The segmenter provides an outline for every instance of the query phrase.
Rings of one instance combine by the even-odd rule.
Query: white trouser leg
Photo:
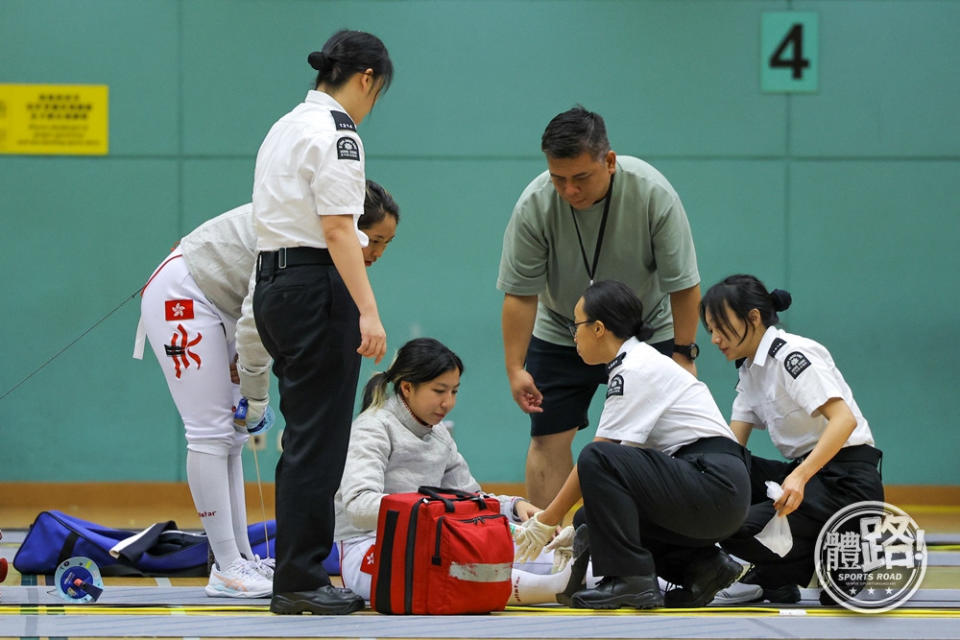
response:
[[[354,537],[347,540],[339,541],[341,566],[341,577],[344,585],[358,595],[369,601],[372,578],[370,574],[361,571],[361,565],[366,554],[376,542],[376,535],[370,535]]]

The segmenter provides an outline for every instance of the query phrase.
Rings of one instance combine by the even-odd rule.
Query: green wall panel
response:
[[[177,97],[179,93],[178,2],[171,0],[96,0],[81,2],[69,0],[2,0],[0,8],[0,82],[34,84],[101,84],[109,86],[109,149],[111,155],[143,155],[176,153],[178,149],[178,120]]]
[[[754,34],[761,2],[553,2],[502,0],[486,2],[274,2],[221,0],[186,4],[184,21],[185,149],[190,153],[255,153],[271,123],[301,100],[314,75],[304,59],[339,27],[361,25],[383,38],[396,65],[395,83],[360,130],[371,155],[536,155],[542,130],[551,117],[578,102],[603,113],[620,143],[639,147],[649,154],[769,154],[783,151],[784,98],[758,94]]]
[[[177,186],[176,162],[162,160],[34,158],[3,158],[0,174],[4,227],[15,226],[15,232],[0,236],[0,271],[17,276],[8,278],[3,288],[6,299],[16,301],[14,313],[3,313],[0,328],[4,336],[4,363],[0,373],[0,392],[4,392],[124,301],[122,308],[2,401],[0,476],[1,481],[84,481],[104,479],[172,480],[182,437],[159,368],[130,358],[139,314],[139,297],[130,300],[169,248],[146,251],[153,238],[174,236]]]
[[[795,9],[820,11],[820,94],[795,98],[792,111],[791,150],[801,156],[919,156],[955,158],[960,147],[960,129],[957,125],[957,114],[960,110],[960,84],[953,45],[960,20],[960,1],[890,2],[794,2]]]
[[[885,453],[884,472],[887,482],[950,484],[960,483],[960,467],[949,459],[960,447],[953,397],[958,378],[954,367],[959,354],[954,334],[960,323],[960,306],[943,285],[960,270],[960,255],[955,248],[960,228],[954,195],[944,186],[960,184],[960,169],[955,162],[799,162],[792,171],[790,229],[791,283],[795,306],[783,314],[789,329],[824,343],[833,353]]]

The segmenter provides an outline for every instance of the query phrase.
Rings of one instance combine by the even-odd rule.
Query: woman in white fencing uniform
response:
[[[333,546],[334,500],[345,460],[361,356],[380,360],[386,350],[386,336],[360,251],[367,239],[355,227],[363,208],[365,150],[356,129],[393,78],[393,67],[384,43],[370,33],[341,30],[307,58],[317,73],[315,90],[271,127],[260,147],[255,167],[253,201],[259,255],[253,302],[257,330],[274,363],[284,418],[283,450],[276,470],[277,559],[271,611],[280,614],[348,614],[363,607],[363,599],[345,589],[334,587],[321,563]],[[240,363],[247,362],[241,349]]]
[[[431,338],[416,338],[402,345],[388,371],[375,374],[365,387],[361,414],[353,422],[347,459],[336,501],[336,539],[341,553],[341,573],[344,585],[366,599],[370,598],[373,555],[380,504],[385,494],[417,492],[420,486],[443,487],[473,492],[482,490],[459,451],[444,419],[455,406],[464,367],[460,358],[441,342]],[[551,553],[564,542],[558,538],[546,552],[528,562],[514,566],[510,604],[530,604],[556,601],[556,596],[567,588],[572,569]],[[502,513],[518,525],[538,509],[520,497],[498,496]]]
[[[732,275],[710,288],[701,303],[701,318],[714,343],[727,359],[738,363],[739,381],[731,415],[731,428],[745,447],[753,428],[766,429],[786,462],[750,456],[752,499],[749,515],[739,531],[721,543],[725,549],[755,564],[742,581],[764,587],[765,598],[775,602],[796,602],[800,597],[798,586],[807,586],[814,569],[814,546],[821,528],[837,510],[854,502],[870,500],[883,501],[884,492],[878,467],[882,454],[874,445],[873,433],[828,350],[818,342],[777,329],[778,313],[790,307],[792,297],[784,290],[769,290],[753,275]],[[793,539],[792,549],[782,558],[754,538],[776,514],[787,517]],[[783,494],[776,502],[767,497],[765,481],[780,483]]]
[[[205,222],[187,235],[155,271],[142,291],[141,322],[136,356],[142,355],[143,339],[148,337],[184,424],[187,442],[187,480],[197,510],[216,560],[206,590],[210,596],[262,597],[270,594],[273,560],[255,558],[248,541],[241,450],[248,437],[245,429],[236,430],[232,416],[241,393],[234,364],[238,343],[244,345],[249,359],[261,363],[256,374],[246,369],[242,375],[246,390],[257,400],[248,414],[251,426],[258,423],[267,405],[270,359],[261,343],[252,319],[252,302],[248,294],[256,253],[252,206],[245,204]],[[371,238],[363,257],[368,266],[377,260],[395,233],[400,211],[391,196],[380,185],[368,180],[363,215],[358,224]]]
[[[551,538],[554,528],[581,496],[589,538],[589,551],[595,574],[604,576],[596,588],[577,591],[571,598],[574,607],[606,609],[616,608],[697,607],[707,605],[720,590],[734,582],[743,568],[714,544],[738,530],[749,507],[749,479],[744,460],[746,453],[735,439],[706,386],[676,362],[644,342],[653,333],[643,322],[643,305],[626,283],[602,280],[591,285],[577,303],[571,328],[579,354],[586,364],[607,363],[608,386],[595,440],[582,449],[577,463],[557,497],[545,510],[534,515],[515,536],[523,553],[535,553]],[[680,587],[662,593],[656,576]]]

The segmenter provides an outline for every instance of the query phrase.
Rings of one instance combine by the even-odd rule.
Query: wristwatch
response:
[[[697,344],[693,343],[686,345],[681,345],[674,343],[674,352],[679,353],[689,359],[690,361],[694,361],[699,356],[699,348]]]

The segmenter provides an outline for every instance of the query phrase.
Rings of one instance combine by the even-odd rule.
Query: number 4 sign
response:
[[[762,16],[761,41],[761,88],[763,92],[817,92],[818,86],[818,14],[813,12],[764,12]]]

